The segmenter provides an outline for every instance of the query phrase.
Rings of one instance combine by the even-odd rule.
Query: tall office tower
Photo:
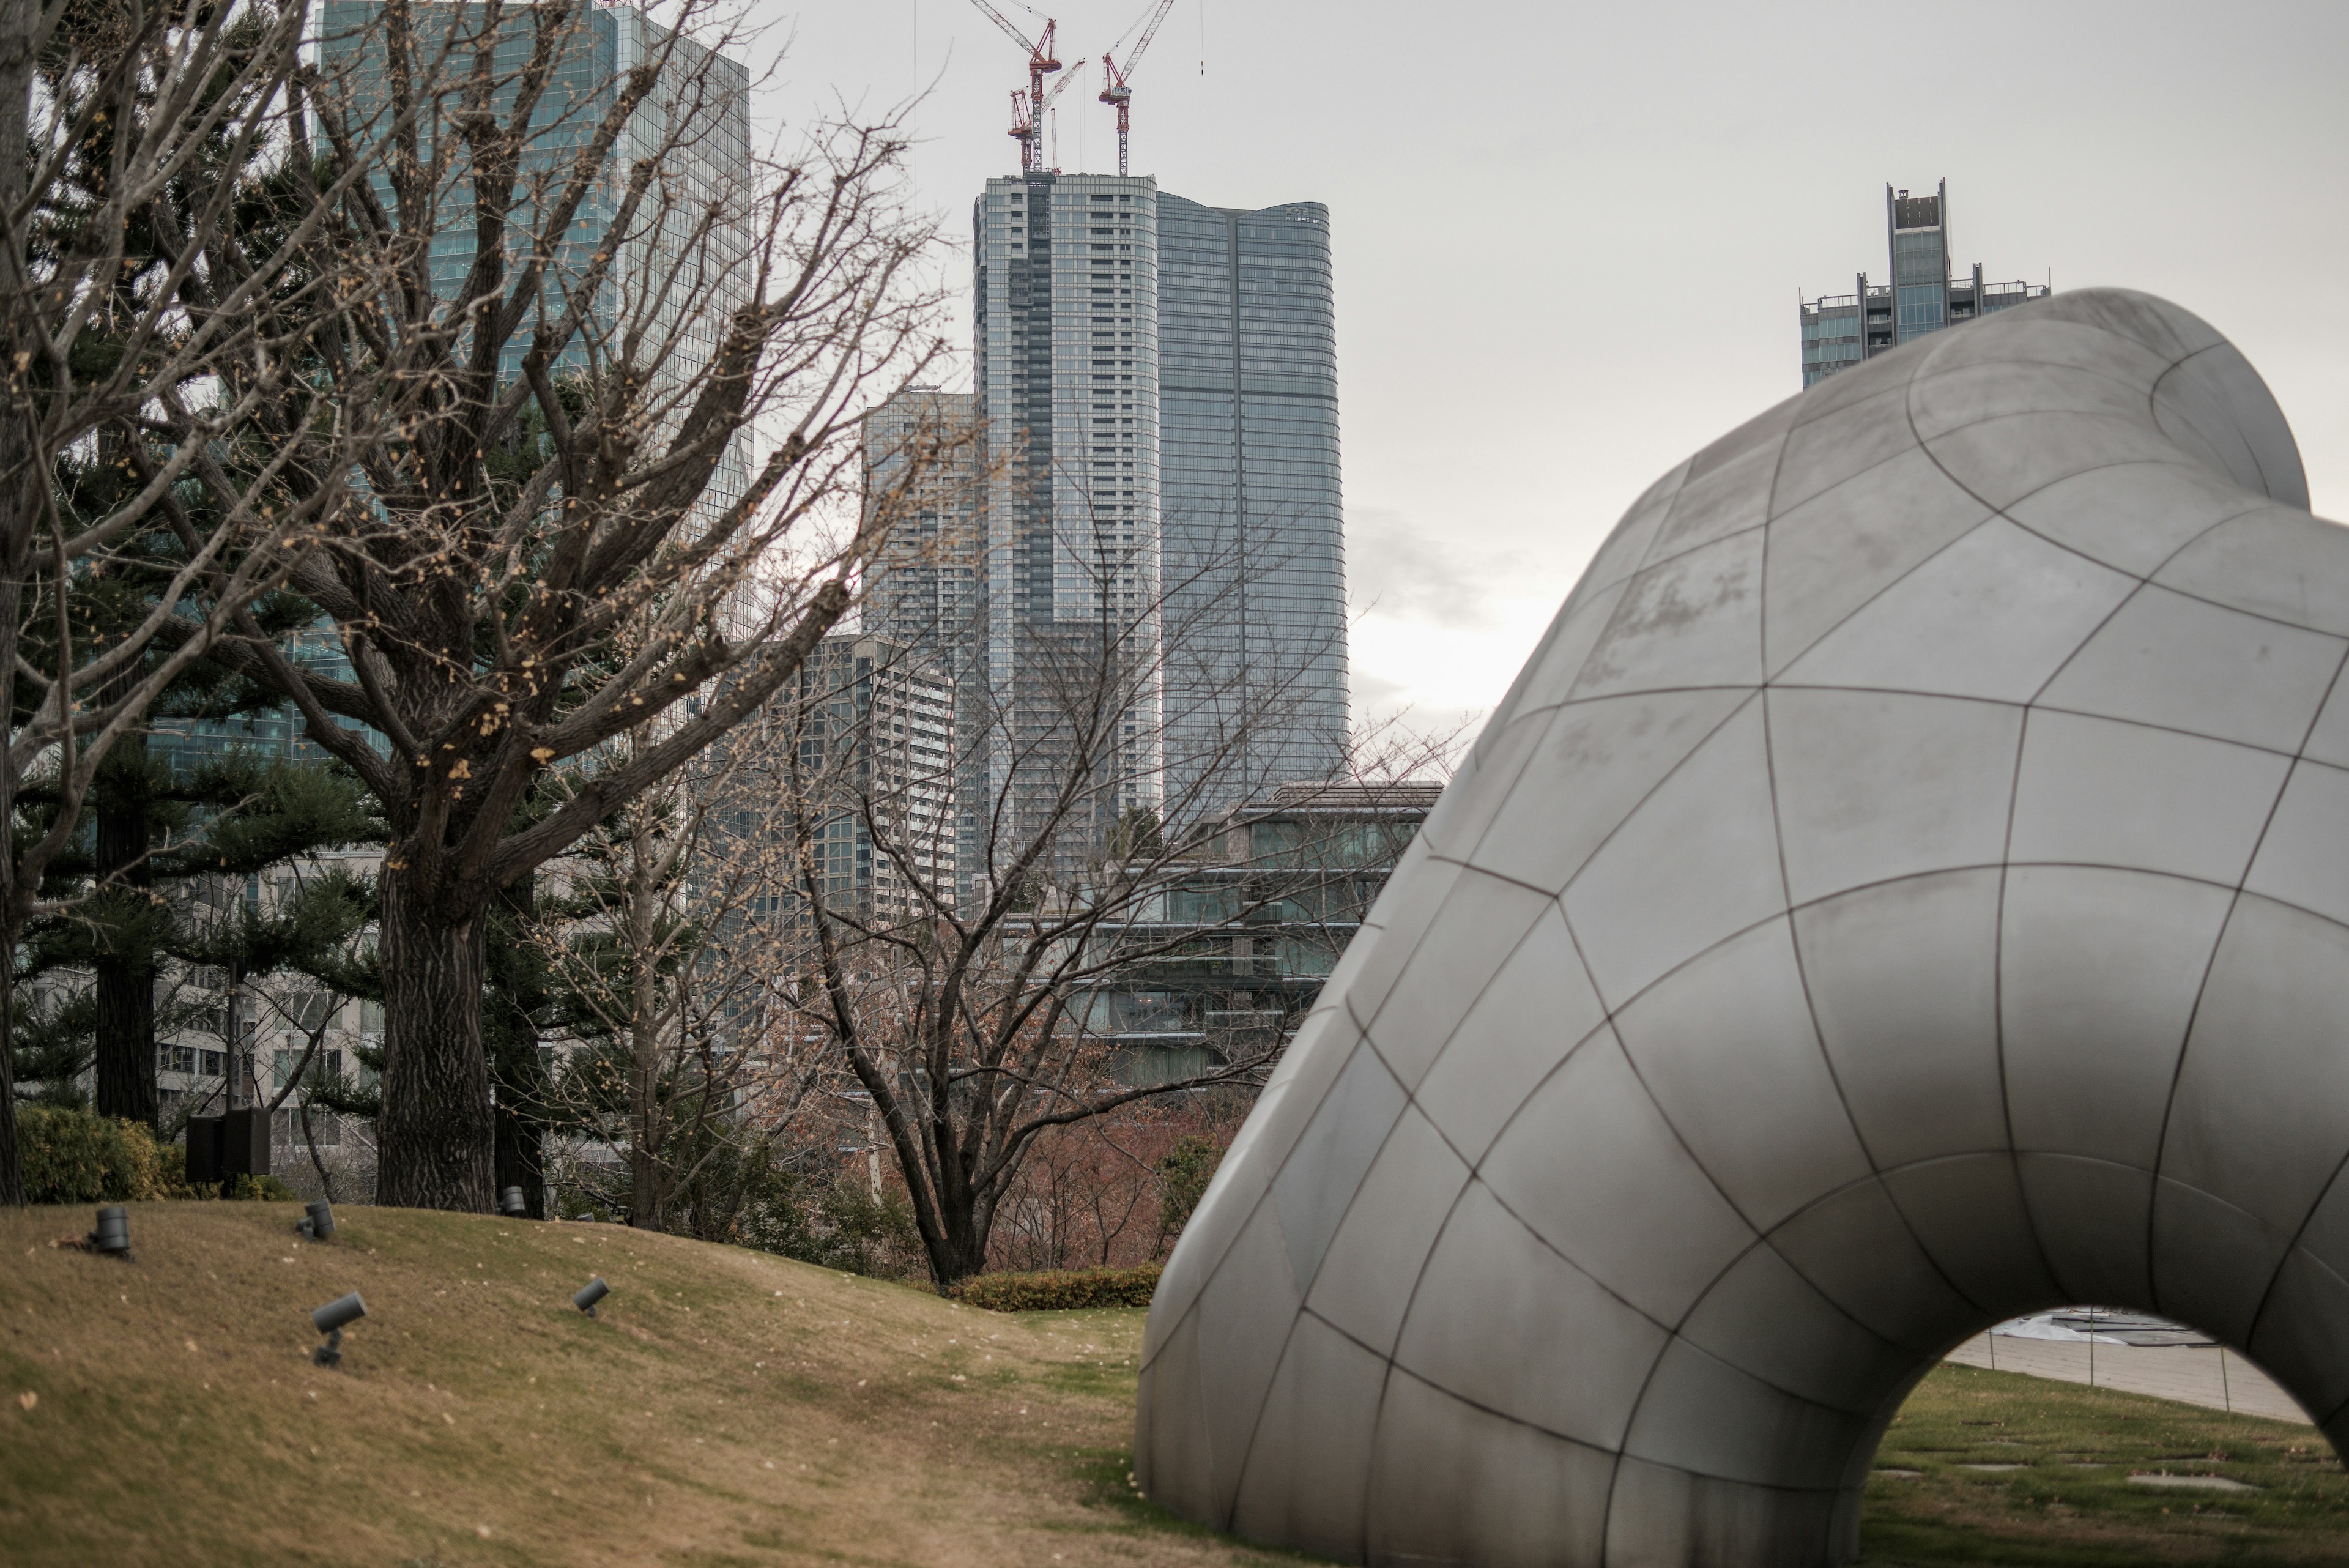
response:
[[[1079,838],[1104,834],[1117,815],[1159,805],[1164,752],[1159,698],[1159,400],[1156,185],[1151,178],[1042,171],[990,180],[975,204],[975,364],[978,408],[986,421],[985,567],[979,675],[957,716],[983,702],[986,730],[965,740],[985,751],[985,793],[971,805],[986,819],[1003,806],[1025,832],[1074,761],[1097,776],[1088,793],[1095,820],[1067,825]],[[1083,723],[1081,688],[1100,689],[1103,649],[1113,649],[1120,686],[1114,762],[1074,738]]]
[[[953,701],[951,685],[937,664],[906,643],[858,633],[836,633],[823,639],[779,697],[812,798],[807,805],[816,864],[828,903],[838,912],[866,919],[916,919],[929,907],[906,880],[908,871],[932,889],[951,888],[956,882],[956,829],[952,818]],[[875,846],[872,827],[880,825],[885,841]]]
[[[979,605],[981,472],[976,446],[967,439],[978,418],[975,395],[912,387],[895,395],[865,416],[863,426],[864,497],[868,510],[886,499],[898,509],[898,520],[876,553],[867,573],[864,616],[864,629],[916,647],[948,664],[973,634]]]
[[[864,424],[864,493],[867,509],[889,502],[900,515],[868,568],[863,614],[864,630],[914,650],[936,668],[957,694],[983,646],[981,577],[984,570],[981,467],[974,435],[978,401],[975,395],[916,387],[897,393],[866,416]],[[978,835],[985,785],[982,752],[960,759],[955,784],[957,903],[969,908],[971,869],[980,863]],[[971,732],[985,733],[975,717]]]
[[[1159,199],[1161,503],[1165,620],[1168,816],[1202,822],[1283,782],[1341,778],[1347,770],[1350,706],[1331,254],[1327,207],[1302,202],[1253,211],[1211,208],[1168,193]]]
[[[1982,265],[1974,263],[1969,275],[1953,275],[1951,269],[1945,179],[1933,195],[1916,196],[1886,185],[1886,212],[1891,282],[1873,286],[1865,273],[1857,274],[1855,295],[1820,297],[1799,305],[1803,383],[1806,388],[1900,344],[2045,296],[2048,287],[2019,281],[1985,285]]]

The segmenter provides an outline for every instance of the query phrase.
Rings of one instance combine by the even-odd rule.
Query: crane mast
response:
[[[1053,55],[1057,21],[1046,17],[1041,34],[1032,40],[988,0],[973,0],[973,4],[1012,40],[1029,52],[1028,65],[1030,82],[1023,103],[1020,92],[1013,90],[1013,122],[1009,133],[1019,142],[1022,173],[1035,173],[1042,165],[1042,135],[1046,94],[1043,78],[1046,75],[1061,70],[1061,63]]]
[[[1104,86],[1098,100],[1115,109],[1118,143],[1118,171],[1121,177],[1129,174],[1129,140],[1131,92],[1127,80],[1171,9],[1174,0],[1154,0],[1154,9],[1147,13],[1147,23],[1122,67],[1114,60],[1114,47],[1102,57]]]
[[[1040,105],[1032,105],[1019,89],[1011,89],[1013,118],[1012,135],[1022,140],[1023,150],[1032,145],[1038,150],[1032,169],[1040,170],[1045,165],[1042,149],[1045,126],[1042,111],[1050,109],[1062,90],[1077,78],[1071,74],[1063,77],[1043,94]],[[1023,171],[1031,171],[1029,162],[1023,158]]]

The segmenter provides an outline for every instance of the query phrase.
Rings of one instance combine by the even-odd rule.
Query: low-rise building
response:
[[[1120,1073],[1137,1081],[1162,1081],[1209,1070],[1216,1064],[1258,1054],[1292,1035],[1441,793],[1440,783],[1407,781],[1383,784],[1307,782],[1282,784],[1257,800],[1232,807],[1201,843],[1199,855],[1141,900],[1133,918],[1101,927],[1094,937],[1135,954],[1088,987],[1082,1012],[1089,1030],[1121,1053]]]

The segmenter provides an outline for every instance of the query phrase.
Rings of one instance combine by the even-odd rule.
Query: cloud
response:
[[[1522,567],[1518,553],[1465,542],[1456,534],[1445,539],[1392,508],[1356,506],[1348,509],[1346,535],[1349,596],[1356,616],[1373,615],[1454,628],[1477,628],[1490,621],[1493,598],[1507,596],[1511,576]]]
[[[1411,755],[1430,763],[1437,757],[1443,758],[1442,772],[1447,773],[1481,731],[1487,709],[1427,702],[1423,693],[1406,684],[1357,668],[1351,673],[1352,709],[1358,745],[1365,754],[1387,757]]]

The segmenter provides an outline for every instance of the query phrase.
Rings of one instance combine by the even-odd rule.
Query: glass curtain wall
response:
[[[1203,821],[1282,782],[1341,777],[1346,770],[1349,711],[1341,495],[1330,223],[1326,206],[1304,202],[1254,211],[1219,209],[1167,194],[1159,199],[1162,531],[1166,603],[1167,801],[1170,818]]]

